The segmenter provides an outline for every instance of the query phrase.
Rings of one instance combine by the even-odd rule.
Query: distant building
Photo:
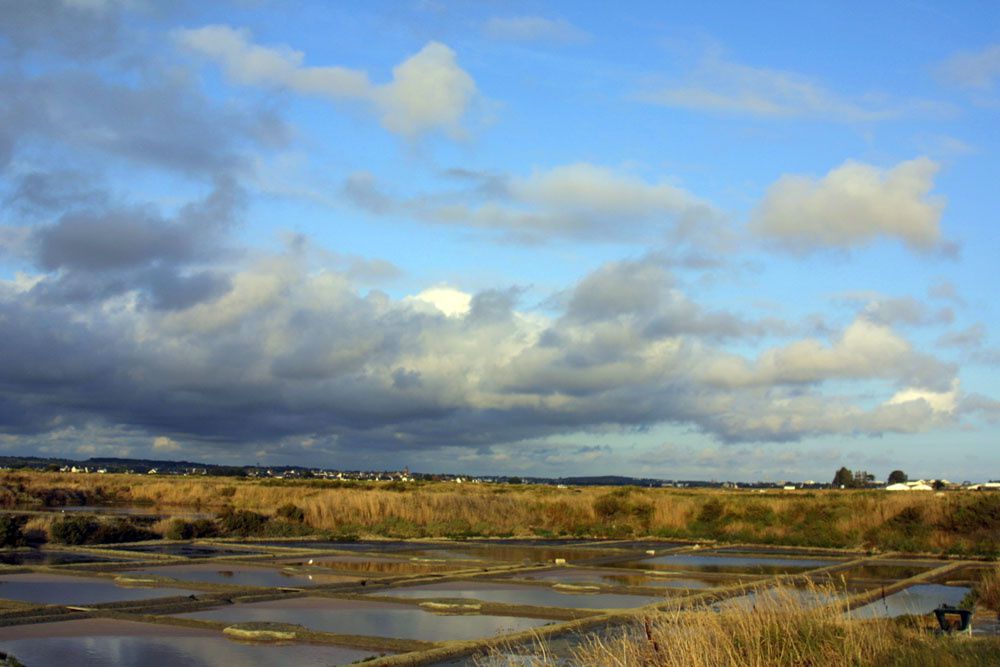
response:
[[[918,480],[912,481],[891,484],[884,488],[889,491],[934,491],[933,487],[925,482],[924,480]]]

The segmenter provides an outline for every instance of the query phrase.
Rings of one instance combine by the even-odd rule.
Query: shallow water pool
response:
[[[455,581],[408,587],[390,588],[371,595],[375,597],[384,596],[389,597],[431,599],[460,598],[515,605],[539,606],[590,609],[612,609],[637,607],[663,601],[662,597],[623,594],[562,591],[548,587],[477,581]]]
[[[29,667],[63,667],[70,662],[75,667],[151,667],[163,665],[182,665],[186,667],[267,667],[273,665],[294,665],[298,667],[318,667],[350,664],[378,654],[370,651],[327,645],[287,644],[282,645],[238,643],[214,631],[104,619],[87,619],[0,628],[0,649],[13,655]]]
[[[108,602],[129,601],[191,595],[196,591],[165,587],[127,587],[106,579],[32,573],[0,575],[0,598],[42,604],[79,605],[97,604]]]
[[[246,604],[232,605],[220,608],[176,615],[180,617],[220,621],[229,623],[266,621],[298,624],[315,630],[335,633],[434,641],[479,639],[541,626],[551,621],[529,618],[488,615],[439,615],[415,606],[374,601],[307,597]]]

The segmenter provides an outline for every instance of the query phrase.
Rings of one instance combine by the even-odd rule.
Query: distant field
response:
[[[952,491],[941,493],[888,493],[880,491],[776,491],[770,492],[592,487],[560,488],[547,486],[384,482],[379,483],[240,479],[236,478],[77,474],[7,471],[0,473],[0,508],[35,509],[65,505],[99,505],[116,504],[151,507],[161,515],[229,512],[231,521],[214,526],[223,533],[273,535],[325,534],[342,537],[371,535],[393,537],[553,536],[607,538],[637,536],[716,539],[723,541],[994,556],[1000,551],[1000,493]],[[34,515],[25,529],[50,531],[54,518]],[[180,524],[167,519],[149,527],[158,534],[167,534],[173,522],[175,538]]]

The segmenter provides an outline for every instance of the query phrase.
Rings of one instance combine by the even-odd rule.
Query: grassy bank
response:
[[[550,536],[704,538],[740,542],[997,556],[1000,549],[1000,494],[967,492],[893,494],[880,491],[767,492],[616,488],[560,488],[544,486],[435,483],[342,483],[314,480],[253,480],[228,478],[5,472],[0,475],[0,507],[33,509],[70,504],[123,504],[155,507],[161,514],[245,510],[273,516],[277,507],[291,506],[300,511],[294,521],[279,517],[273,526],[287,524],[280,531],[401,537]],[[45,529],[52,519],[34,518],[28,528]],[[165,521],[153,529],[163,533],[170,525]]]
[[[593,635],[582,645],[573,650],[572,664],[584,666],[648,667],[794,667],[809,665],[839,667],[887,666],[910,667],[962,665],[995,665],[1000,663],[1000,638],[974,638],[940,635],[921,625],[921,620],[909,618],[893,620],[860,621],[848,618],[845,607],[837,604],[821,608],[808,608],[796,596],[778,596],[758,601],[753,614],[743,610],[665,612],[654,615],[605,637]],[[480,662],[490,666],[528,664],[523,654],[543,656],[530,664],[539,666],[556,663],[545,644],[521,651],[496,652]]]

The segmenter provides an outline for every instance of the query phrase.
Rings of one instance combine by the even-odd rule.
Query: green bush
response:
[[[977,497],[971,502],[961,503],[954,507],[950,514],[943,519],[941,527],[947,531],[967,535],[987,531],[1000,531],[1000,494],[989,493]]]
[[[142,541],[153,539],[159,539],[159,535],[147,528],[126,519],[119,518],[106,522],[99,522],[97,529],[89,541],[95,544],[105,544]]]
[[[627,535],[637,532],[648,533],[654,511],[654,506],[634,489],[629,487],[623,487],[595,499],[592,505],[593,510],[601,525],[596,532],[611,536]]]
[[[26,521],[26,517],[10,515],[2,515],[0,518],[0,547],[17,547],[24,546],[26,542],[23,527]]]
[[[0,667],[26,667],[14,656],[0,651]]]
[[[100,522],[90,516],[71,516],[55,521],[49,530],[54,541],[70,545],[93,544],[104,544],[140,541],[159,538],[157,534],[147,528],[136,524],[126,519],[119,518],[106,522]]]
[[[69,545],[78,545],[87,543],[96,532],[98,528],[98,522],[90,516],[70,516],[53,522],[50,528],[50,534],[54,541]]]
[[[281,506],[275,511],[277,516],[292,522],[299,523],[303,523],[305,520],[305,511],[292,503],[288,503]]]
[[[930,528],[925,522],[923,512],[919,507],[912,506],[905,508],[889,520],[886,525],[890,528],[899,532],[908,537],[914,537],[926,534]]]
[[[257,535],[271,537],[298,537],[312,534],[312,529],[306,524],[298,522],[292,522],[280,520],[270,520],[265,524],[263,530]]]
[[[715,498],[711,498],[702,506],[696,518],[697,523],[713,525],[720,521],[726,515],[726,509],[724,504],[719,500]]]
[[[245,537],[262,535],[265,531],[270,518],[265,515],[247,510],[233,510],[229,509],[218,516],[218,521],[221,529],[225,534]]]
[[[212,537],[218,535],[218,528],[214,522],[208,519],[200,519],[193,521],[187,521],[183,519],[174,519],[168,526],[164,534],[165,538],[173,540],[185,540]]]

